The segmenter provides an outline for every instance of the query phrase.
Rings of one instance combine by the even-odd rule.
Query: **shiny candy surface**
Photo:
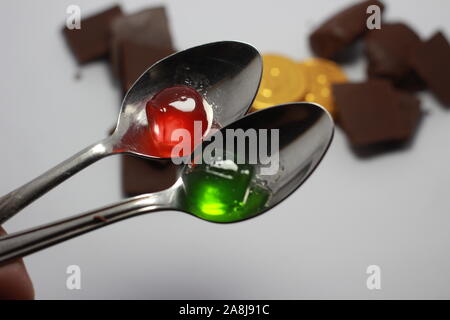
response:
[[[186,142],[190,143],[190,150],[193,150],[202,140],[202,138],[209,127],[208,114],[203,97],[193,88],[183,85],[177,85],[172,87],[166,88],[159,92],[147,102],[146,109],[147,118],[149,126],[149,148],[156,154],[161,157],[171,157],[174,147],[186,138],[191,138]],[[176,130],[183,129],[191,135],[188,137],[178,137]],[[187,154],[179,154],[179,156],[184,156]]]
[[[322,106],[335,117],[336,114],[334,99],[332,92],[332,84],[347,82],[347,77],[341,67],[332,61],[320,58],[311,58],[300,62],[296,62],[288,58],[275,55],[263,55],[263,74],[259,90],[252,107],[252,111],[266,108],[277,104],[284,103],[304,101],[316,103]]]
[[[183,174],[184,190],[184,205],[187,210],[197,216],[208,221],[221,222],[232,222],[239,221],[254,216],[263,210],[267,203],[270,197],[270,191],[255,177],[256,165],[244,164],[237,164],[231,160],[218,160],[211,164],[199,164],[193,166]]]
[[[306,93],[303,99],[308,102],[318,103],[329,111],[333,116],[336,113],[332,91],[332,84],[347,82],[347,77],[341,68],[335,63],[329,60],[318,58],[311,58],[300,63],[300,70],[307,76],[306,89]]]
[[[299,101],[301,100],[305,93],[306,78],[304,73],[300,72],[298,64],[293,60],[283,56],[268,54],[263,56],[263,73],[260,86],[257,95],[253,104],[253,109],[257,110],[283,103]]]

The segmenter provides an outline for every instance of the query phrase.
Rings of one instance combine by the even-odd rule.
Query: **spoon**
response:
[[[165,88],[180,84],[187,85],[198,91],[213,108],[213,122],[224,126],[243,116],[247,111],[256,95],[262,72],[261,56],[255,48],[245,43],[230,41],[223,41],[198,46],[176,53],[161,60],[144,72],[127,93],[123,101],[116,128],[112,135],[86,148],[38,177],[15,190],[0,198],[0,225],[29,204],[68,178],[96,161],[112,154],[125,153],[156,159],[162,158],[136,141],[142,141],[148,129],[147,119],[145,109],[146,102],[155,94]]]
[[[180,175],[174,185],[164,191],[137,196],[103,208],[56,222],[17,233],[4,236],[0,238],[0,263],[18,257],[23,256],[85,233],[121,220],[147,213],[165,210],[174,210],[184,212],[211,222],[238,222],[261,214],[269,210],[282,201],[293,192],[310,176],[325,154],[332,140],[334,129],[333,121],[327,111],[318,105],[307,103],[293,103],[269,108],[250,114],[215,133],[212,137],[222,134],[228,129],[279,129],[279,149],[278,153],[280,168],[276,174],[264,176],[265,185],[270,189],[271,196],[265,205],[243,215],[231,215],[232,219],[219,219],[217,215],[212,214],[208,215],[191,209],[187,200],[186,182],[193,167],[189,165],[179,166]],[[216,139],[210,138],[202,143],[201,148],[206,154],[206,147]],[[226,149],[227,153],[235,151]],[[222,188],[220,192],[228,192]],[[231,212],[222,212],[226,215]]]

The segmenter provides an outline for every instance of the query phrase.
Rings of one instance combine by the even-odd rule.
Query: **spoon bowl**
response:
[[[219,154],[234,155],[240,153],[239,144],[227,142],[231,139],[246,139],[250,131],[269,134],[270,130],[274,130],[278,133],[273,139],[278,139],[277,147],[270,148],[272,142],[256,134],[258,141],[247,140],[247,149],[256,154],[255,159],[267,154],[265,161],[271,157],[274,163],[262,165],[259,161],[252,165],[255,169],[255,180],[271,195],[263,198],[264,204],[257,207],[253,207],[251,212],[244,212],[225,206],[222,214],[218,215],[217,207],[223,205],[222,201],[229,199],[225,194],[231,189],[237,189],[239,181],[242,177],[235,177],[233,181],[229,181],[228,187],[217,190],[216,196],[202,194],[198,193],[211,193],[212,187],[209,182],[206,188],[201,184],[196,184],[193,201],[200,202],[205,201],[214,209],[209,212],[201,209],[198,203],[190,206],[189,201],[183,200],[185,194],[190,195],[187,187],[189,166],[184,167],[181,174],[183,182],[177,185],[177,197],[181,201],[176,201],[177,205],[176,209],[192,214],[209,221],[218,222],[235,222],[256,216],[272,208],[291,194],[310,176],[325,154],[332,140],[334,129],[333,121],[328,112],[320,106],[310,103],[291,103],[268,108],[248,115],[223,128],[205,141],[199,149],[205,150],[217,141],[216,136],[221,135],[223,151]],[[218,175],[226,174],[230,177],[230,172],[222,169],[216,170],[206,166],[206,170]],[[249,170],[248,162],[251,157],[244,157],[244,169]],[[211,162],[211,159],[206,159],[208,155],[203,154],[202,162]],[[229,131],[236,133],[241,132],[232,136],[224,133]],[[214,179],[208,174],[206,179]]]
[[[225,154],[235,154],[236,148],[227,146],[225,142],[218,148],[214,141],[219,141],[219,136],[225,136],[229,129],[236,131],[241,128],[243,132],[249,129],[277,129],[279,146],[272,149],[272,139],[266,155],[279,160],[279,165],[276,171],[267,172],[267,166],[256,165],[267,192],[271,194],[264,198],[264,203],[259,202],[257,206],[252,205],[241,210],[234,210],[237,206],[232,206],[232,210],[221,210],[224,199],[233,201],[233,197],[223,197],[220,193],[227,193],[232,189],[239,190],[238,182],[242,182],[245,175],[237,176],[238,180],[232,180],[230,190],[219,188],[218,193],[212,188],[199,188],[200,196],[194,193],[194,201],[201,201],[208,197],[214,199],[207,204],[210,211],[191,205],[189,191],[189,170],[203,164],[190,163],[180,167],[180,176],[172,187],[160,192],[138,196],[103,208],[57,222],[6,236],[0,238],[0,263],[21,256],[40,250],[55,244],[118,221],[146,213],[164,210],[175,210],[184,212],[211,222],[238,222],[257,216],[271,209],[291,194],[310,176],[325,154],[332,140],[334,128],[333,122],[327,111],[318,105],[307,103],[293,103],[265,109],[249,115],[223,128],[204,141],[190,159],[197,160],[195,153],[201,148],[201,160],[208,160],[209,150],[224,148]],[[224,171],[222,166],[217,173],[226,180],[229,173]],[[256,152],[264,148],[264,144],[258,140]],[[250,200],[249,193],[245,192],[247,204]],[[247,187],[252,182],[247,180]],[[218,186],[213,183],[210,187]]]
[[[177,85],[186,85],[198,91],[212,107],[212,122],[221,126],[226,125],[243,116],[251,105],[258,89],[262,73],[262,63],[261,56],[255,48],[247,44],[233,41],[222,41],[194,47],[171,55],[161,60],[144,73],[134,84],[124,98],[117,125],[112,137],[113,152],[125,152],[155,158],[160,158],[157,153],[152,152],[141,142],[148,137],[148,123],[145,108],[150,98],[163,89]]]
[[[159,61],[142,74],[125,96],[115,130],[112,135],[86,148],[38,177],[15,190],[0,198],[0,225],[29,204],[71,176],[93,163],[109,155],[120,153],[128,153],[155,159],[162,159],[148,147],[148,123],[145,110],[146,102],[161,89],[181,84],[188,85],[199,92],[213,108],[213,117],[212,121],[223,126],[232,122],[246,113],[255,97],[259,84],[262,72],[262,58],[256,49],[250,45],[244,43],[232,41],[224,41],[207,44],[181,51]]]

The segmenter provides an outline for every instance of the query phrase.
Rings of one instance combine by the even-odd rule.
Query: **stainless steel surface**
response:
[[[170,209],[174,202],[175,190],[177,190],[180,180],[172,187],[164,191],[147,195],[134,197],[115,204],[77,216],[57,222],[38,227],[22,232],[5,236],[0,238],[0,263],[16,257],[26,255],[47,247],[90,231],[118,221],[145,213],[167,209]]]
[[[142,148],[136,142],[139,136],[143,134],[147,127],[147,120],[145,112],[145,104],[152,95],[164,88],[178,84],[186,84],[198,90],[214,108],[213,120],[222,125],[227,125],[246,113],[252,102],[258,88],[262,70],[261,58],[257,50],[248,44],[232,41],[221,41],[207,44],[191,48],[174,54],[158,62],[147,70],[135,83],[124,98],[116,128],[113,134],[100,142],[87,148],[26,184],[0,198],[0,224],[2,224],[23,208],[71,176],[100,159],[106,156],[119,153],[129,153],[141,156],[157,158],[157,156]]]
[[[332,140],[334,132],[334,124],[332,119],[328,112],[322,107],[313,103],[291,103],[258,111],[247,116],[226,127],[234,129],[241,128],[244,130],[251,129],[279,129],[279,173],[272,175],[264,176],[273,194],[270,200],[268,209],[276,205],[298,188],[304,182],[317,166],[326,152]],[[259,146],[258,144],[257,149],[259,153]]]
[[[279,158],[283,168],[278,174],[273,176],[277,179],[268,182],[273,193],[268,206],[256,214],[260,214],[272,208],[292,193],[305,181],[318,165],[326,152],[332,140],[334,129],[334,124],[329,114],[320,106],[309,103],[293,103],[270,108],[253,113],[221,129],[222,133],[227,129],[278,129],[280,140]],[[183,184],[181,176],[174,185],[168,189],[160,192],[131,198],[110,206],[57,222],[10,235],[0,238],[0,263],[16,257],[23,256],[117,221],[136,216],[145,213],[163,210],[177,210],[189,213],[180,201],[183,190]],[[208,145],[211,141],[205,141],[202,146]]]

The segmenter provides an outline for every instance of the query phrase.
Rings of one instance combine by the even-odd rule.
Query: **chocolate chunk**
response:
[[[132,83],[137,79],[139,75],[155,62],[174,51],[166,12],[164,7],[155,7],[157,8],[146,9],[131,15],[121,17],[115,20],[111,26],[112,36],[112,47],[111,60],[114,75],[122,79],[122,84],[125,91],[129,88],[130,82]],[[134,71],[123,70],[121,66],[123,59],[128,60],[127,65],[139,70],[138,74]],[[141,53],[134,53],[139,50]],[[130,54],[127,58],[126,53]]]
[[[419,46],[412,52],[410,60],[414,69],[424,80],[435,95],[445,106],[450,107],[450,46],[444,35],[440,32],[438,32],[430,39]]]
[[[336,105],[339,111],[339,123],[353,146],[358,147],[368,146],[384,142],[401,141],[406,141],[412,136],[418,123],[421,113],[419,100],[413,96],[401,91],[395,90],[389,82],[384,80],[371,80],[361,83],[349,83],[333,85],[333,92],[335,99]]]
[[[333,58],[340,53],[360,37],[368,30],[366,22],[369,15],[366,13],[368,6],[375,5],[379,6],[382,11],[384,8],[383,4],[379,1],[375,0],[368,0],[349,7],[328,19],[317,29],[310,35],[309,39],[312,50],[317,56],[330,59]]]
[[[169,160],[151,160],[140,158],[134,156],[124,155],[122,158],[122,185],[123,193],[127,196],[133,196],[141,194],[155,192],[164,190],[175,184],[177,177],[177,167]]]
[[[112,21],[118,17],[122,16],[122,11],[119,6],[115,6],[95,15],[81,20],[81,29],[74,29],[70,30],[64,25],[63,32],[67,41],[77,60],[81,64],[106,56],[109,52],[110,44],[110,25]]]
[[[393,82],[394,86],[400,89],[405,90],[411,92],[415,92],[426,89],[427,86],[423,79],[419,76],[415,70],[411,69],[405,76],[400,79],[396,80],[398,81]]]
[[[415,96],[410,94],[403,91],[397,91],[397,97],[399,112],[399,140],[408,140],[412,136],[415,131],[422,114],[420,106],[420,100]]]
[[[372,30],[368,32],[364,39],[365,49],[368,60],[368,75],[371,77],[380,77],[390,79],[396,84],[407,84],[415,76],[409,61],[409,57],[412,51],[418,47],[421,43],[419,36],[409,27],[402,23],[393,23],[391,24],[383,24],[380,30]]]

